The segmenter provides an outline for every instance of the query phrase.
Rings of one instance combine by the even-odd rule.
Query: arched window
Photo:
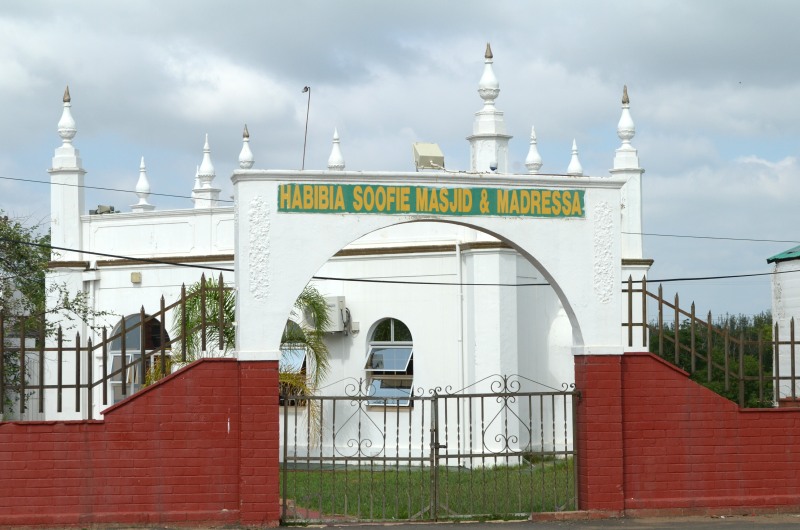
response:
[[[140,324],[140,314],[135,314],[125,317],[125,347],[123,352],[122,335],[121,337],[122,322],[116,325],[110,336],[120,335],[111,341],[109,351],[111,365],[109,374],[122,369],[122,355],[125,354],[126,366],[125,374],[119,373],[111,377],[110,381],[113,403],[116,403],[138,391],[142,387],[141,374],[141,364],[132,365],[141,357],[142,345],[142,332]],[[155,318],[146,321],[144,332],[144,348],[146,354],[161,346],[161,322]],[[155,354],[149,357],[146,370],[156,358]],[[171,340],[164,329],[164,336],[167,343]],[[125,387],[125,394],[123,395],[123,383]]]
[[[413,341],[411,333],[407,326],[401,321],[393,318],[386,318],[376,325],[371,337],[365,367],[371,387],[370,394],[375,398],[367,402],[371,405],[396,406],[410,406],[410,397],[413,385]]]

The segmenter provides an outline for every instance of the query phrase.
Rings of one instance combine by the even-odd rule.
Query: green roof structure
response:
[[[788,261],[800,258],[800,245],[792,248],[768,258],[767,261],[769,263],[776,263],[784,261]]]

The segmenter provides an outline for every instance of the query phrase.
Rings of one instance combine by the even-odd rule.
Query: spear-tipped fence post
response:
[[[92,347],[92,341],[90,336],[87,342],[86,356],[87,366],[87,382],[86,386],[87,390],[87,418],[92,420],[93,414],[93,370]]]
[[[39,413],[44,413],[45,389],[45,361],[44,357],[46,329],[46,318],[44,313],[41,314],[39,326],[39,346],[38,350],[39,366],[38,390],[39,392]]]
[[[658,352],[659,357],[663,358],[663,343],[664,339],[663,318],[663,288],[660,283],[658,291],[658,331],[659,335]]]
[[[218,308],[217,323],[218,321],[217,329],[219,340],[219,349],[221,355],[224,350],[225,343],[224,334],[224,285],[223,274],[220,272],[218,282]]]
[[[764,382],[763,359],[763,333],[761,329],[759,329],[758,334],[757,344],[758,364],[758,377],[759,399],[759,403],[763,404],[764,398]]]
[[[19,376],[20,380],[19,391],[20,407],[19,405],[20,417],[25,411],[25,404],[27,392],[26,387],[26,368],[25,364],[26,350],[26,338],[27,338],[25,317],[19,319],[20,327],[20,336],[19,365]],[[0,377],[4,377],[4,373],[0,372]],[[3,395],[0,395],[0,399],[2,399]]]
[[[144,385],[146,376],[147,357],[146,346],[146,336],[145,329],[146,331],[145,319],[146,317],[144,307],[141,305],[139,323],[140,329],[140,357],[139,361],[141,362],[139,369],[139,389]]]
[[[102,332],[102,365],[103,383],[102,387],[103,401],[104,406],[108,404],[108,360],[107,362],[108,353],[107,328],[103,325]]]
[[[121,322],[121,375],[120,375],[122,395],[123,397],[127,396],[127,346],[126,342],[127,336],[126,321],[125,317],[122,317]]]
[[[776,403],[780,404],[780,382],[781,378],[780,373],[779,348],[780,343],[779,336],[779,327],[776,321],[774,328],[773,348],[774,352],[774,371],[775,375],[774,398]]]
[[[796,399],[796,379],[795,362],[796,364],[795,355],[795,339],[794,316],[790,320],[790,357],[791,379],[791,396],[793,400]]]
[[[730,388],[729,381],[729,373],[730,341],[728,324],[727,322],[723,332],[723,346],[724,360],[723,364],[724,370],[724,387],[727,392]]]
[[[166,341],[166,332],[165,327],[166,313],[164,296],[162,295],[160,299],[159,339],[160,351],[160,359],[161,377],[166,376]]]
[[[75,408],[75,412],[80,412],[81,392],[80,376],[81,372],[81,364],[80,353],[81,337],[79,332],[76,332],[75,339]]]
[[[630,274],[627,281],[627,311],[628,319],[627,317],[628,345],[629,347],[633,345],[633,316],[632,312],[633,294],[633,286],[632,277]]]
[[[181,300],[180,304],[181,318],[181,329],[179,330],[181,347],[181,362],[186,363],[187,348],[188,336],[187,327],[186,292],[185,282],[181,287]]]
[[[200,302],[201,324],[201,352],[204,357],[207,351],[206,332],[206,278],[204,272],[201,279],[201,297]]]
[[[648,340],[649,328],[647,324],[647,280],[646,275],[642,275],[642,294],[641,298],[642,320],[642,346],[649,349],[648,344]]]
[[[695,327],[696,321],[695,304],[696,303],[692,302],[691,307],[690,327],[690,331],[691,363],[691,372],[693,375],[696,371],[696,360],[697,356],[696,345],[696,338]]]
[[[739,344],[739,403],[742,408],[745,406],[745,382],[744,359],[744,332],[742,331],[740,335]]]
[[[712,382],[713,362],[713,357],[712,352],[713,346],[712,323],[712,315],[709,310],[707,318],[707,342],[706,346],[707,366],[707,382]]]
[[[62,407],[63,403],[62,392],[63,368],[63,331],[61,326],[59,325],[57,332],[57,412],[62,412]]]
[[[676,366],[680,366],[680,353],[679,316],[679,296],[676,292],[674,299],[674,362]]]

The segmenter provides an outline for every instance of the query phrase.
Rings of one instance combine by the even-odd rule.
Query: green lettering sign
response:
[[[447,187],[374,185],[360,184],[301,184],[280,184],[278,190],[278,212],[330,213],[407,214],[466,216],[563,217],[580,218],[585,217],[584,189],[548,189],[465,187]]]

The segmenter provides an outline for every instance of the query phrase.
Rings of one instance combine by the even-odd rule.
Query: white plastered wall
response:
[[[621,312],[621,271],[619,190],[625,180],[614,178],[591,178],[494,176],[490,178],[439,173],[293,172],[242,170],[233,175],[236,205],[236,223],[237,347],[240,360],[278,360],[281,331],[297,294],[332,255],[361,236],[398,223],[433,220],[466,225],[488,233],[512,245],[522,256],[536,265],[558,294],[572,328],[572,354],[622,354],[618,316]],[[530,187],[584,189],[586,214],[584,219],[563,219],[484,217],[465,218],[371,214],[278,213],[278,184],[288,182],[407,184],[457,186]]]

